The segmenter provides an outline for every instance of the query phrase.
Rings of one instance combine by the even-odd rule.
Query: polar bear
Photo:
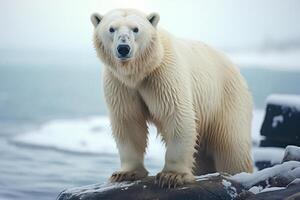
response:
[[[147,144],[148,122],[154,123],[166,146],[165,164],[163,170],[156,175],[157,183],[162,187],[166,186],[173,187],[194,181],[194,176],[215,171],[233,174],[244,171],[252,172],[250,124],[252,116],[252,99],[245,81],[238,69],[221,53],[201,42],[181,39],[174,36],[165,30],[157,27],[160,18],[157,12],[147,15],[139,11],[131,9],[116,9],[103,16],[99,14],[92,14],[91,19],[94,26],[94,44],[98,57],[105,63],[104,82],[104,93],[109,112],[112,130],[118,148],[121,164],[121,170],[112,174],[110,181],[131,181],[146,177],[148,173],[144,166],[144,155]]]

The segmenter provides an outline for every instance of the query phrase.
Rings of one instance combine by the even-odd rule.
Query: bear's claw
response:
[[[184,184],[194,182],[194,176],[187,173],[168,172],[161,172],[156,175],[155,182],[157,184],[161,187],[163,188],[166,187],[171,188],[175,188]]]
[[[128,181],[132,181],[139,180],[146,177],[148,174],[148,172],[144,173],[145,172],[133,171],[126,172],[122,171],[117,171],[119,172],[115,172],[111,175],[110,180],[112,182],[117,182]]]

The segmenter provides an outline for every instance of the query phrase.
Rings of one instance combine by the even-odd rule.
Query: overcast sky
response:
[[[92,44],[91,40],[92,36],[93,27],[90,21],[90,14],[96,11],[102,14],[114,8],[126,7],[137,8],[148,13],[154,11],[160,13],[161,17],[160,25],[177,36],[200,40],[213,45],[227,48],[259,46],[266,38],[283,41],[293,39],[300,39],[300,27],[299,23],[300,15],[300,0],[201,0],[174,0],[170,1],[160,0],[151,0],[147,1],[137,0],[76,0],[1,0],[0,5],[0,49],[73,49],[77,50],[91,48]]]

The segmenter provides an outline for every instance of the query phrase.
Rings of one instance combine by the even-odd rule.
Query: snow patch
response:
[[[274,128],[276,128],[278,125],[279,124],[284,122],[284,117],[281,115],[277,115],[279,116],[275,116],[273,117],[272,126]]]
[[[296,95],[280,94],[273,94],[268,96],[266,101],[268,105],[269,104],[272,104],[286,106],[292,107],[298,110],[300,110],[300,95]]]

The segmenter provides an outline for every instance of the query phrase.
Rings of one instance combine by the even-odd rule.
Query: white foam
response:
[[[53,120],[42,125],[39,129],[19,135],[12,139],[15,143],[37,146],[78,153],[109,154],[116,154],[118,153],[115,142],[112,136],[108,117],[90,117],[85,119]],[[149,129],[150,134],[148,140],[148,152],[146,158],[162,160],[164,156],[165,149],[159,137],[157,137],[156,130],[152,125]]]
[[[111,131],[108,117],[103,116],[101,117],[91,117],[83,119],[63,119],[50,121],[44,124],[38,129],[18,135],[11,140],[16,143],[42,147],[51,148],[64,151],[68,151],[78,153],[109,154],[113,154],[117,155],[118,153]],[[158,138],[156,128],[152,125],[150,125],[149,130],[148,146],[147,150],[146,159],[154,159],[160,161],[164,161],[165,149],[159,135]],[[255,141],[260,139],[259,130],[261,125],[264,112],[260,111],[254,111],[254,119],[252,125],[252,135]]]

